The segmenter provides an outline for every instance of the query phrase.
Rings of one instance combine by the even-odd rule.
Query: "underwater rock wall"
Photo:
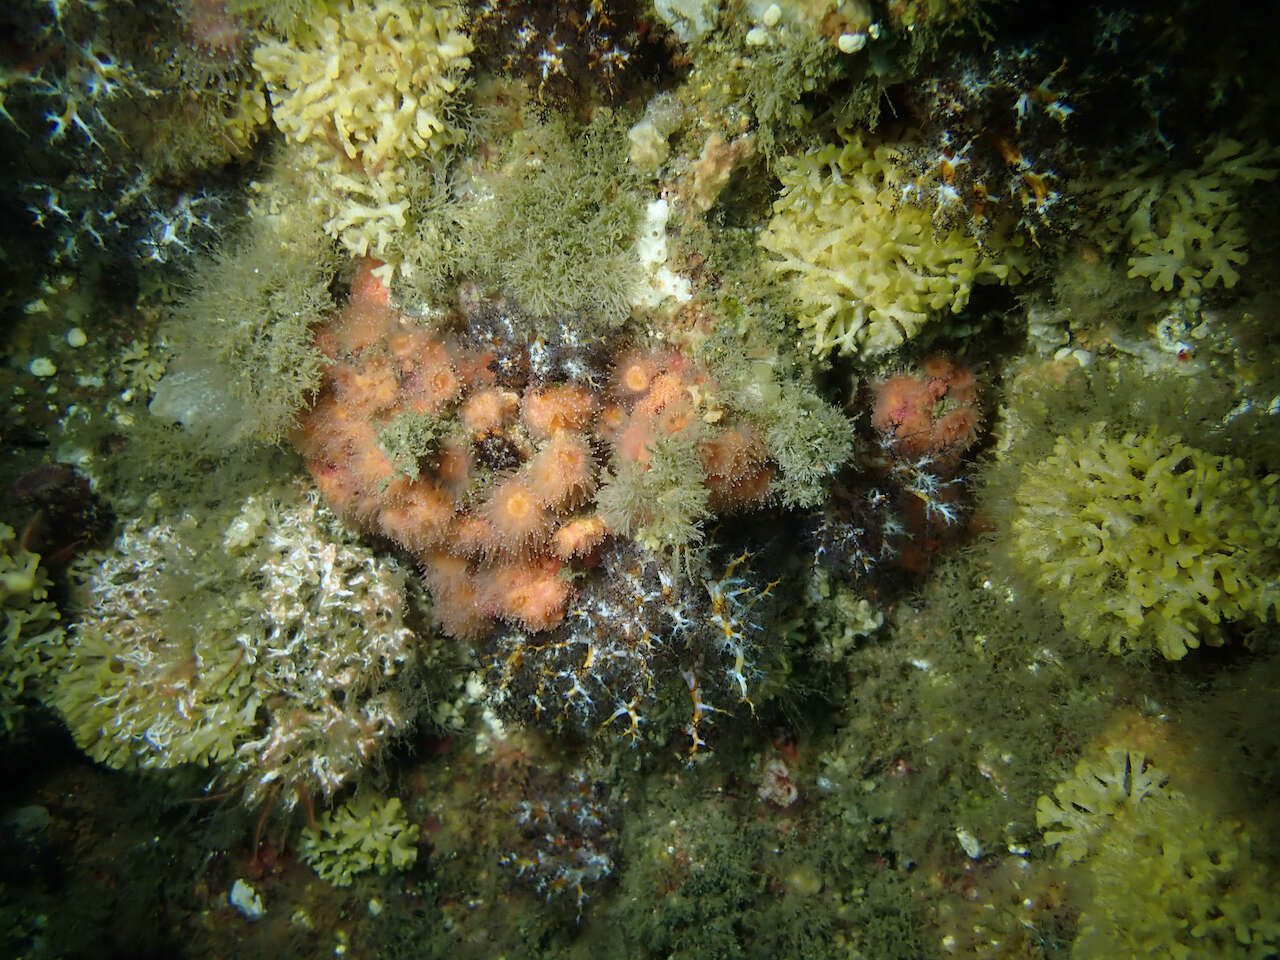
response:
[[[967,0],[576,2],[341,0],[27,0],[4,12],[0,120],[8,134],[3,252],[5,451],[0,508],[1,756],[11,789],[1,815],[0,935],[14,956],[343,956],[914,957],[1273,956],[1280,938],[1276,813],[1280,416],[1276,41],[1246,5],[1000,5]]]

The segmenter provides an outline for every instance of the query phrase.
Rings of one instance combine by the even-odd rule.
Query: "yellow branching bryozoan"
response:
[[[23,702],[56,675],[65,647],[59,611],[48,599],[50,583],[48,575],[40,566],[40,557],[23,545],[11,527],[0,523],[0,739],[23,729]]]
[[[319,817],[315,825],[303,830],[300,851],[302,857],[320,876],[336,886],[350,886],[357,875],[371,871],[385,874],[410,867],[416,861],[419,826],[409,823],[399,799],[363,792],[338,808]]]
[[[1264,861],[1253,854],[1249,826],[1233,817],[1224,816],[1168,785],[1169,778],[1138,750],[1113,745],[1102,758],[1081,760],[1072,777],[1057,784],[1053,796],[1040,796],[1036,818],[1047,846],[1057,846],[1062,863],[1079,863],[1089,882],[1071,955],[1078,959],[1119,957],[1198,958],[1273,956],[1280,941],[1280,925],[1274,918],[1275,874]]]
[[[774,256],[773,269],[791,284],[800,326],[808,333],[815,355],[837,350],[844,354],[870,356],[891,351],[913,337],[939,311],[959,312],[967,304],[973,282],[983,278],[1008,283],[1018,276],[1011,262],[956,229],[938,234],[929,211],[902,201],[905,176],[890,145],[868,148],[857,138],[780,161],[779,175],[784,189],[774,205],[774,216],[761,235],[760,244]]]
[[[1248,239],[1238,205],[1235,188],[1257,182],[1274,180],[1278,170],[1269,165],[1280,153],[1264,143],[1247,150],[1239,142],[1228,138],[1218,141],[1196,170],[1180,170],[1168,175],[1151,174],[1145,165],[1109,185],[1102,193],[1103,203],[1111,209],[1106,228],[1113,234],[1126,237],[1131,251],[1128,276],[1148,278],[1153,291],[1173,291],[1176,284],[1178,294],[1194,295],[1219,283],[1226,288],[1234,287],[1240,276],[1236,268],[1249,260],[1246,249]]]
[[[1266,620],[1280,601],[1279,571],[1280,509],[1275,475],[1256,481],[1239,459],[1212,456],[1170,437],[1128,435],[1112,440],[1103,424],[1059,438],[1046,462],[1026,467],[1017,492],[1012,528],[1014,558],[1064,617],[1067,627],[1087,642],[1120,654],[1130,649],[1153,648],[1169,659],[1181,659],[1190,647],[1221,644],[1220,622],[1247,619]]]
[[[462,29],[463,12],[447,3],[408,4],[395,0],[351,4],[338,17],[327,16],[305,43],[268,42],[254,50],[253,64],[269,88],[273,120],[288,139],[296,166],[319,176],[330,206],[326,229],[356,255],[383,253],[393,232],[404,227],[408,203],[402,162],[434,152],[452,139],[446,113],[470,66],[471,41]]]

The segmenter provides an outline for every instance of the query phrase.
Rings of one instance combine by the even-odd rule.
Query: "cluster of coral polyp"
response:
[[[976,377],[968,370],[944,356],[936,355],[924,361],[919,371],[899,373],[873,385],[874,402],[870,422],[897,455],[910,457],[925,455],[958,455],[974,443],[981,420]]]
[[[645,474],[655,445],[673,439],[689,445],[691,477],[678,478],[704,494],[694,519],[767,498],[772,469],[753,431],[713,404],[714,385],[701,367],[679,352],[638,347],[579,349],[520,341],[513,322],[495,306],[488,324],[429,324],[396,311],[385,288],[366,265],[343,312],[318,331],[318,344],[329,360],[316,401],[300,418],[292,437],[324,497],[348,522],[398,543],[418,557],[443,630],[457,637],[481,638],[499,621],[532,632],[549,630],[564,620],[573,590],[571,568],[585,565],[612,534],[642,537],[661,519],[648,515],[655,505],[622,496],[606,522],[597,509],[596,490]],[[602,471],[608,460],[615,474]]]
[[[904,370],[871,384],[871,422],[879,452],[854,470],[846,470],[838,477],[829,499],[816,514],[811,532],[815,561],[841,575],[868,575],[887,559],[906,570],[922,571],[947,537],[957,533],[964,506],[961,500],[963,455],[977,441],[982,421],[978,398],[978,383],[972,372],[945,356],[935,354],[913,370]]]

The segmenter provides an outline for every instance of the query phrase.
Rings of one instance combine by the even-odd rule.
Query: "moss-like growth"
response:
[[[832,30],[844,15],[857,8],[869,15],[870,6],[845,3],[837,10],[834,5],[782,4],[783,14],[758,43],[746,39],[767,5],[747,1],[711,5],[723,8],[719,30],[709,33],[691,48],[692,74],[676,95],[703,116],[745,116],[753,119],[756,145],[770,166],[820,124],[825,127],[834,119],[847,128],[875,127],[884,81],[881,75],[902,52],[885,42],[851,56],[840,51]],[[870,18],[855,14],[862,21],[856,26],[845,21],[847,30],[866,30]],[[672,4],[686,13],[690,4]]]
[[[149,82],[151,86],[145,110],[138,110],[134,100],[118,119],[123,139],[145,155],[145,163],[169,181],[182,181],[202,169],[248,159],[252,147],[269,122],[267,99],[261,80],[248,65],[249,25],[218,10],[201,24],[201,32],[212,31],[219,46],[209,47],[196,37],[188,19],[174,9],[160,14],[158,29],[171,38],[167,57],[159,41],[150,52],[155,59]]]
[[[420,474],[420,461],[434,455],[438,450],[440,442],[450,432],[450,425],[433,415],[407,412],[396,416],[377,432],[378,443],[390,461],[396,473],[416,482]]]
[[[337,265],[333,249],[306,208],[285,206],[290,198],[275,194],[259,207],[239,238],[229,243],[197,272],[191,292],[166,330],[176,354],[151,403],[152,413],[203,438],[212,450],[224,451],[242,443],[275,443],[284,438],[296,415],[318,386],[324,358],[313,344],[312,326],[333,306],[328,288]]]
[[[284,38],[294,40],[310,36],[312,25],[318,23],[338,5],[338,0],[225,0],[226,9],[230,13],[243,16],[266,26],[274,33]]]
[[[466,201],[460,198],[465,194],[461,175],[450,171],[446,157],[434,162],[419,162],[405,166],[405,189],[409,199],[407,216],[412,225],[398,235],[394,257],[401,262],[401,270],[394,279],[394,288],[402,300],[417,298],[433,303],[449,302],[452,298],[459,256],[468,237],[463,231],[460,220]]]
[[[1121,357],[1082,368],[1076,360],[1048,361],[1033,359],[1014,363],[1008,370],[998,414],[992,425],[995,442],[994,461],[988,475],[990,493],[1003,499],[1012,510],[1013,496],[1024,464],[1039,462],[1050,456],[1057,438],[1105,422],[1116,436],[1126,433],[1179,435],[1190,445],[1215,455],[1232,454],[1250,458],[1251,468],[1273,473],[1275,468],[1253,450],[1272,446],[1264,440],[1269,426],[1262,411],[1230,418],[1227,413],[1239,402],[1236,385],[1210,376],[1187,377],[1175,372],[1155,371],[1129,358]]]
[[[366,792],[360,794],[337,809],[319,817],[315,826],[304,829],[299,854],[321,877],[336,886],[350,886],[357,875],[373,871],[383,874],[410,868],[417,859],[418,824],[409,824],[400,800]]]
[[[510,143],[500,163],[479,178],[469,199],[449,203],[438,180],[423,179],[422,216],[417,235],[404,255],[423,294],[439,297],[442,278],[474,276],[497,287],[527,311],[545,318],[577,313],[586,333],[618,326],[629,316],[631,297],[640,279],[640,263],[634,250],[643,207],[638,191],[638,176],[628,160],[625,124],[601,109],[591,124],[577,129],[557,118]]]
[[[867,956],[888,957],[879,947],[875,929],[855,934],[836,906],[836,872],[831,867],[839,837],[827,822],[801,821],[773,811],[764,813],[757,797],[732,799],[732,792],[722,786],[726,766],[749,772],[750,765],[720,756],[718,767],[689,772],[674,781],[653,781],[657,789],[636,786],[633,796],[645,791],[643,802],[629,805],[624,825],[618,895],[601,908],[610,923],[584,929],[583,937],[592,955],[609,948],[606,931],[621,928],[635,932],[624,954],[629,958],[743,958],[807,957],[816,960],[850,956],[853,938],[867,948]],[[886,914],[893,908],[881,898],[874,905]],[[896,906],[909,902],[899,896]]]
[[[1082,644],[1062,632],[1059,621],[993,581],[983,550],[953,555],[936,564],[923,591],[901,606],[884,630],[864,639],[849,635],[865,632],[865,615],[840,591],[818,600],[797,632],[818,642],[829,662],[839,658],[837,692],[851,684],[857,696],[834,693],[841,700],[841,726],[831,747],[819,759],[825,777],[834,785],[830,800],[840,814],[867,834],[864,842],[891,853],[901,863],[953,862],[961,854],[956,831],[962,829],[981,850],[991,852],[1030,841],[1035,834],[1028,812],[1048,785],[1046,769],[1066,750],[1077,750],[1103,727],[1119,696],[1132,695],[1133,671],[1116,662],[1081,655]]]
[[[225,87],[212,82],[197,87],[179,86],[180,96],[172,96],[166,104],[169,114],[162,123],[153,120],[147,147],[157,165],[168,177],[188,176],[193,171],[248,158],[252,147],[268,121],[266,99],[261,89],[253,83],[241,81]]]
[[[804,369],[763,331],[753,329],[755,344],[722,334],[709,339],[699,347],[699,355],[713,371],[721,394],[731,407],[763,430],[765,448],[780,472],[773,484],[784,507],[800,509],[817,506],[826,494],[829,482],[854,454],[854,425],[839,409],[823,399],[804,376]]]
[[[703,468],[694,438],[662,437],[654,443],[648,465],[626,460],[604,482],[597,493],[596,505],[600,515],[612,532],[632,537],[648,551],[676,557],[701,542],[703,535],[702,521],[710,517],[710,491],[704,484]]]
[[[782,503],[788,507],[805,508],[816,506],[826,497],[829,481],[852,456],[854,445],[850,421],[837,409],[825,402],[806,386],[794,383],[785,385],[768,424],[766,436],[770,454],[777,462],[781,471],[778,487]]]
[[[1099,423],[1087,433],[1078,431],[1057,440],[1052,455],[1042,464],[1024,466],[1011,531],[1015,559],[1079,637],[1118,654],[1131,648],[1156,648],[1168,659],[1179,659],[1201,643],[1222,644],[1219,623],[1247,618],[1266,620],[1280,601],[1276,547],[1280,540],[1280,506],[1274,474],[1259,482],[1250,476],[1242,460],[1213,457],[1174,438],[1126,434],[1117,440]]]
[[[776,45],[750,50],[745,77],[745,104],[756,119],[759,144],[764,154],[771,162],[795,140],[798,131],[812,120],[813,110],[806,106],[805,99],[825,90],[845,75],[845,58],[830,38],[802,29],[782,29],[774,32],[779,41]]]
[[[151,189],[156,178],[188,187],[194,174],[229,161],[245,159],[268,119],[266,97],[259,80],[247,66],[248,25],[215,10],[196,17],[188,4],[166,3],[144,9],[127,7],[108,10],[91,5],[69,5],[49,10],[16,12],[7,23],[16,43],[42,65],[39,71],[17,71],[5,84],[8,97],[3,117],[39,140],[46,128],[59,163],[74,157],[79,145],[90,148],[98,163],[83,168],[90,183],[106,173],[103,156],[125,169],[142,172],[132,187],[138,194]],[[118,214],[129,198],[121,194],[102,208]],[[162,190],[153,199],[161,209],[169,202]]]

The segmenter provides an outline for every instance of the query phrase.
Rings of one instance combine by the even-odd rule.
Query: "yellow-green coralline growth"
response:
[[[1235,818],[1218,816],[1167,785],[1167,776],[1151,765],[1141,752],[1116,746],[1101,761],[1080,761],[1073,777],[1056,785],[1053,797],[1041,796],[1036,818],[1047,845],[1057,847],[1063,863],[1080,863],[1090,882],[1091,898],[1081,913],[1072,955],[1075,959],[1136,957],[1178,960],[1187,958],[1268,957],[1280,950],[1280,914],[1276,913],[1277,877],[1252,855],[1248,828]]]
[[[1280,600],[1280,504],[1277,499],[1277,475],[1255,480],[1241,460],[1210,455],[1171,437],[1130,433],[1114,440],[1103,423],[1059,437],[1046,461],[1025,465],[1016,493],[1011,547],[1015,561],[1063,616],[1067,627],[1087,642],[1117,654],[1132,649],[1156,649],[1168,659],[1178,659],[1202,643],[1220,646],[1222,621],[1267,620]]]
[[[406,226],[405,162],[435,153],[455,138],[448,119],[449,107],[469,68],[472,43],[462,29],[463,11],[449,3],[406,4],[399,0],[355,1],[322,21],[306,39],[262,44],[253,53],[253,64],[268,86],[274,121],[288,141],[287,160],[316,178],[317,194],[328,206],[325,229],[355,255],[380,254],[389,247],[394,233]]]
[[[1248,151],[1237,141],[1228,138],[1218,141],[1196,170],[1179,170],[1167,175],[1152,172],[1147,164],[1110,184],[1102,193],[1103,206],[1110,211],[1106,226],[1112,235],[1125,238],[1131,251],[1128,276],[1148,278],[1153,290],[1172,291],[1176,283],[1179,294],[1195,294],[1218,283],[1229,289],[1240,279],[1236,268],[1247,261],[1247,238],[1235,190],[1256,182],[1274,180],[1277,170],[1264,164],[1275,159],[1278,152],[1261,143]]]
[[[108,555],[88,560],[90,605],[78,622],[49,701],[63,716],[78,745],[95,760],[117,768],[170,768],[184,763],[216,768],[219,783],[243,789],[246,804],[255,805],[279,793],[279,803],[292,808],[299,791],[329,796],[368,763],[411,718],[413,635],[404,625],[405,574],[393,560],[379,558],[348,535],[315,494],[293,489],[250,497],[227,513],[202,519],[186,514],[148,526],[130,522]]]
[[[419,826],[409,824],[399,799],[366,792],[318,818],[315,826],[303,830],[300,848],[301,857],[324,879],[336,886],[350,886],[356,875],[375,870],[381,874],[407,869],[416,861]]]
[[[973,282],[983,278],[1006,283],[1016,277],[1011,263],[959,230],[937,230],[929,211],[903,201],[903,187],[909,182],[893,148],[884,144],[871,149],[857,138],[780,160],[778,172],[783,188],[759,243],[774,256],[772,267],[789,285],[800,325],[809,337],[815,355],[833,351],[866,357],[886,353],[914,337],[931,318],[941,311],[959,312],[967,304]]]
[[[13,528],[0,523],[0,651],[0,734],[9,735],[21,728],[22,699],[32,695],[32,687],[46,675],[61,649],[62,630],[58,610],[47,599],[49,579],[39,565],[40,557],[18,544]]]

